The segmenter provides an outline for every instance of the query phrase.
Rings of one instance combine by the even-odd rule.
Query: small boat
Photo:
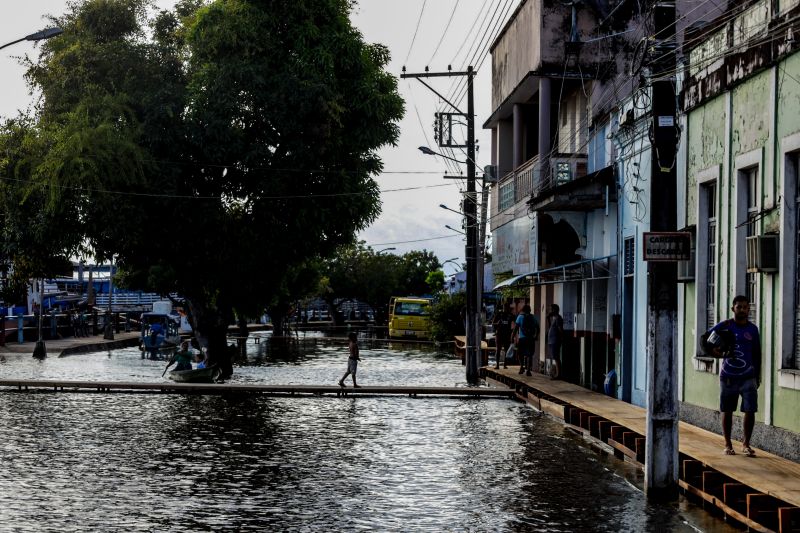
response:
[[[174,370],[167,373],[167,376],[172,380],[176,382],[191,383],[212,383],[220,376],[220,370],[215,366],[206,368],[187,370]]]

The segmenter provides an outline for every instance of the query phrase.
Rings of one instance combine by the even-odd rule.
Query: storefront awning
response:
[[[612,259],[615,255],[586,259],[572,263],[551,267],[512,277],[496,285],[493,290],[498,290],[515,286],[524,286],[554,284],[579,281],[587,281],[613,278],[612,267]]]
[[[514,285],[522,279],[529,274],[521,274],[523,275],[514,276],[503,281],[499,283],[493,287],[493,291],[499,290],[503,288],[509,287]]]

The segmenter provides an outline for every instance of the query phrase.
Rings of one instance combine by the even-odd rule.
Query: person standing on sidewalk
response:
[[[517,316],[515,324],[515,331],[517,342],[517,352],[520,362],[519,374],[527,373],[525,374],[531,377],[534,360],[534,355],[535,343],[538,338],[539,330],[539,322],[537,318],[531,314],[531,307],[527,304],[523,306],[522,313]]]
[[[561,350],[563,338],[563,319],[560,314],[560,307],[556,304],[551,304],[546,324],[547,326],[547,357],[551,359],[550,376],[553,380],[560,378],[562,374],[561,355]]]
[[[725,320],[712,327],[702,338],[704,352],[723,359],[720,374],[720,411],[722,415],[722,427],[725,444],[723,452],[727,455],[735,455],[731,439],[733,412],[737,407],[741,395],[741,411],[743,415],[743,429],[742,452],[749,457],[754,457],[755,453],[750,445],[757,409],[757,397],[760,384],[762,355],[761,351],[760,334],[757,326],[748,320],[750,305],[749,299],[741,294],[734,297],[732,309],[735,318]],[[726,336],[731,337],[729,341],[724,340]]]
[[[493,328],[495,335],[495,348],[496,362],[495,369],[499,369],[501,358],[503,362],[503,368],[507,368],[507,364],[505,356],[506,351],[510,345],[511,339],[511,334],[513,318],[509,310],[509,305],[504,302],[495,313],[492,322]]]

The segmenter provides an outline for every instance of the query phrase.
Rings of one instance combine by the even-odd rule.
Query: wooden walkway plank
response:
[[[679,447],[680,453],[724,475],[761,493],[800,507],[800,464],[759,449],[755,458],[746,457],[736,447],[737,455],[729,456],[723,454],[724,440],[721,435],[680,421],[679,426]],[[531,389],[572,406],[563,408],[566,414],[585,412],[587,418],[593,414],[611,422],[606,438],[622,446],[628,446],[635,456],[636,439],[646,436],[646,410],[642,408],[564,381],[552,380],[541,374],[531,376],[517,375],[518,367],[514,366],[507,369],[487,369],[488,376],[497,375],[502,379],[520,382]],[[574,421],[568,417],[568,422],[579,426],[580,418]],[[775,514],[777,522],[777,509],[772,509]],[[628,433],[626,442],[624,433]]]
[[[117,392],[147,391],[156,393],[234,394],[294,394],[317,395],[365,395],[376,396],[399,395],[428,396],[445,396],[487,398],[510,398],[515,392],[509,389],[482,387],[378,386],[362,386],[358,388],[317,385],[276,385],[215,383],[209,384],[162,382],[157,383],[143,382],[108,382],[49,380],[0,380],[0,389],[7,388],[14,390],[41,390],[71,392],[88,392],[92,391]]]

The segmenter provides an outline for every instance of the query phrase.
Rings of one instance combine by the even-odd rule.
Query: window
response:
[[[706,211],[707,214],[705,226],[707,249],[706,284],[706,320],[705,329],[710,329],[715,323],[716,305],[716,279],[717,245],[716,241],[717,233],[717,190],[716,183],[711,183],[703,187],[705,193]]]
[[[635,240],[632,236],[624,239],[623,275],[627,277],[635,275]]]
[[[498,210],[501,212],[513,206],[515,199],[514,193],[515,189],[515,183],[513,178],[500,185],[499,203]]]
[[[758,184],[758,168],[754,167],[743,171],[745,182],[747,189],[747,213],[746,236],[750,237],[757,235],[756,219],[759,211]],[[755,323],[757,319],[758,301],[758,272],[746,273],[745,294],[750,302],[750,313],[749,320]]]

